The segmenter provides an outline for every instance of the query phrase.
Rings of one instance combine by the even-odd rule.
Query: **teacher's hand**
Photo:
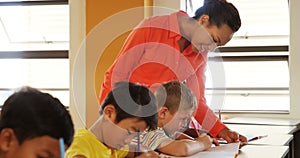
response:
[[[219,132],[217,136],[220,138],[223,138],[225,140],[229,143],[237,142],[241,142],[241,146],[247,143],[247,138],[245,136],[241,135],[238,133],[227,128],[222,129],[220,132]]]

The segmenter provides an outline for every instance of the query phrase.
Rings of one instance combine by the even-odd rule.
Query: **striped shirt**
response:
[[[142,133],[140,136],[140,141],[141,145],[149,149],[154,150],[160,148],[162,143],[167,144],[173,140],[173,139],[168,136],[162,128],[158,128],[155,130],[151,131]],[[137,138],[134,138],[131,143],[133,144],[137,144]]]

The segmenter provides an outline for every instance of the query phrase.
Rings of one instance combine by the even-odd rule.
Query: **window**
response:
[[[69,17],[68,0],[40,0],[20,1],[0,0],[0,72],[1,76],[0,81],[0,105],[2,105],[9,95],[12,94],[15,89],[25,85],[31,86],[40,90],[51,94],[55,97],[59,98],[65,106],[69,106],[69,61],[68,57],[69,43]]]
[[[288,66],[289,44],[289,9],[287,0],[261,0],[256,2],[252,0],[227,0],[236,6],[240,13],[242,24],[240,30],[236,32],[232,40],[225,46],[219,49],[214,53],[210,53],[208,67],[207,71],[206,96],[208,104],[214,110],[248,112],[269,112],[284,113],[289,112],[289,70]],[[186,10],[190,16],[193,16],[196,9],[203,5],[203,1],[195,0],[186,0],[183,10]]]

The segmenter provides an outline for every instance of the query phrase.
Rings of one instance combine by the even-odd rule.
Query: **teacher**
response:
[[[116,82],[123,81],[127,81],[144,85],[154,91],[159,84],[173,80],[177,80],[186,84],[193,92],[197,98],[198,106],[194,116],[198,123],[213,136],[225,139],[228,143],[240,141],[244,142],[248,141],[245,137],[231,130],[219,120],[213,112],[207,105],[205,97],[205,73],[207,62],[207,54],[218,46],[223,46],[230,40],[235,32],[240,28],[241,24],[239,13],[233,4],[223,0],[204,0],[204,5],[196,10],[194,17],[189,17],[186,12],[180,11],[168,15],[158,16],[154,16],[144,20],[132,31],[126,40],[117,58],[110,68],[106,71],[105,80],[102,84],[99,101],[101,103]]]

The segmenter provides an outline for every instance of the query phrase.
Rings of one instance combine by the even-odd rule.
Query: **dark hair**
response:
[[[218,27],[222,26],[223,24],[227,24],[232,30],[234,32],[238,31],[241,25],[241,21],[238,10],[237,9],[233,4],[228,2],[225,0],[204,0],[204,5],[196,10],[195,15],[193,18],[197,20],[203,15],[208,15],[210,24],[215,25]]]
[[[150,131],[156,129],[157,125],[157,105],[156,100],[154,95],[148,88],[141,85],[128,82],[119,82],[117,83],[116,83],[112,91],[108,94],[103,103],[101,106],[101,115],[103,112],[104,108],[108,105],[113,105],[115,108],[117,113],[116,116],[116,123],[117,123],[124,119],[129,118],[139,118],[144,121],[145,121]]]
[[[166,83],[165,83],[158,87],[157,91],[155,93],[156,98],[158,103],[158,107],[162,107],[163,106],[167,107],[172,114],[176,113],[179,109],[184,111],[189,110],[195,110],[197,106],[197,103],[196,98],[192,91],[183,84],[178,81],[171,81]]]
[[[26,140],[38,137],[45,136],[49,136],[56,139],[63,138],[66,145],[70,146],[73,139],[74,131],[73,123],[70,115],[62,103],[58,99],[53,97],[47,93],[43,93],[36,89],[29,87],[24,87],[13,94],[5,101],[1,111],[0,122],[0,131],[5,128],[9,128],[13,129],[18,140],[21,145],[25,140]]]

